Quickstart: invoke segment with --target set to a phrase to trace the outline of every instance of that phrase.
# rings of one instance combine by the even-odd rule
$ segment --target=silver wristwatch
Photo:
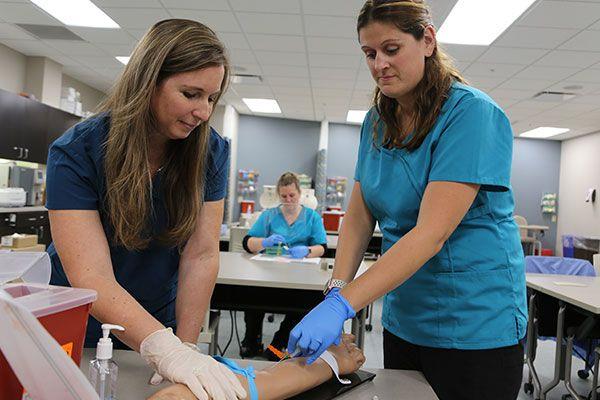
[[[330,278],[327,282],[323,291],[324,295],[327,295],[331,289],[335,288],[339,288],[341,289],[348,284],[344,281],[339,279]]]

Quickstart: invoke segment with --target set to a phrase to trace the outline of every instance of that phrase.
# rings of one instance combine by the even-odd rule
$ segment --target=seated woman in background
[[[260,399],[264,400],[289,398],[319,385],[334,377],[333,369],[321,358],[310,365],[305,364],[305,358],[301,357],[286,360],[263,370],[254,372],[251,367],[247,368],[242,372],[236,367],[230,367],[248,395],[245,399],[252,400]],[[329,347],[328,351],[333,357],[338,366],[340,375],[346,375],[357,371],[363,364],[365,360],[364,354],[354,343],[354,336],[344,334],[339,345]],[[186,385],[176,384],[163,389],[151,396],[148,400],[195,400],[196,398]],[[231,363],[231,360],[225,360],[225,363]],[[255,377],[248,379],[248,374]]]
[[[293,172],[286,172],[278,179],[277,190],[281,205],[263,211],[244,239],[243,244],[245,250],[250,253],[257,253],[262,251],[266,248],[281,245],[287,245],[289,254],[292,258],[319,257],[324,254],[327,244],[326,234],[321,216],[313,210],[300,204],[301,189],[298,177]],[[240,352],[241,357],[251,357],[262,353],[262,324],[265,312],[247,311],[244,316],[246,331]],[[302,319],[303,315],[298,313],[287,313],[278,330],[274,336],[271,345],[279,350],[286,347],[290,330]],[[272,353],[268,352],[267,357],[272,360],[277,360]]]

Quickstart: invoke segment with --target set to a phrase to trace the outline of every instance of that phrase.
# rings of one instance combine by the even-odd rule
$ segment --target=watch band
[[[324,294],[327,295],[331,289],[335,288],[339,288],[341,289],[348,284],[344,281],[339,279],[330,278],[327,282],[324,289]]]

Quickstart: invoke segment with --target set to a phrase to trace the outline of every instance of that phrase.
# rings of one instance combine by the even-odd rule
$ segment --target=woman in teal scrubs
[[[513,219],[514,202],[510,182],[513,136],[509,119],[498,105],[484,93],[467,85],[437,44],[436,35],[427,6],[418,0],[394,1],[368,0],[360,11],[357,27],[360,45],[376,85],[374,104],[363,122],[353,191],[340,235],[332,281],[328,284],[326,299],[312,310],[291,332],[288,350],[300,348],[313,359],[332,343],[337,343],[345,320],[378,298],[384,296],[382,319],[384,330],[384,367],[422,371],[440,399],[516,399],[522,378],[523,352],[520,342],[525,334],[527,321],[524,264],[518,229]],[[365,274],[354,278],[377,221],[383,234],[382,256]]]
[[[245,250],[250,253],[258,253],[269,247],[287,245],[289,256],[293,258],[318,257],[323,255],[327,246],[326,234],[321,216],[313,210],[301,205],[300,200],[301,191],[299,180],[296,175],[290,172],[286,172],[278,179],[277,190],[281,205],[263,211],[244,239],[243,244]],[[250,357],[260,354],[262,350],[262,327],[264,312],[245,312],[246,331],[240,352],[242,357]],[[298,313],[287,313],[278,330],[274,336],[271,345],[280,350],[285,348],[290,330],[299,322],[303,315]],[[267,358],[275,360],[279,359],[271,352],[267,352]]]

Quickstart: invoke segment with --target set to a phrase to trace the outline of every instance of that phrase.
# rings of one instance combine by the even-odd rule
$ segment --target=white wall
[[[562,247],[561,238],[562,234],[572,234],[584,236],[600,236],[600,198],[598,194],[595,204],[584,202],[588,188],[600,189],[600,132],[594,134],[563,141],[561,149],[560,183],[558,203],[558,229],[556,246],[560,254],[562,254]]]
[[[64,74],[62,76],[62,87],[72,87],[81,93],[81,99],[83,111],[89,111],[94,112],[96,108],[105,97],[105,93],[93,88],[82,82],[68,75]]]
[[[0,88],[14,93],[18,93],[24,90],[26,74],[26,56],[20,53],[15,51],[8,47],[0,43]]]

